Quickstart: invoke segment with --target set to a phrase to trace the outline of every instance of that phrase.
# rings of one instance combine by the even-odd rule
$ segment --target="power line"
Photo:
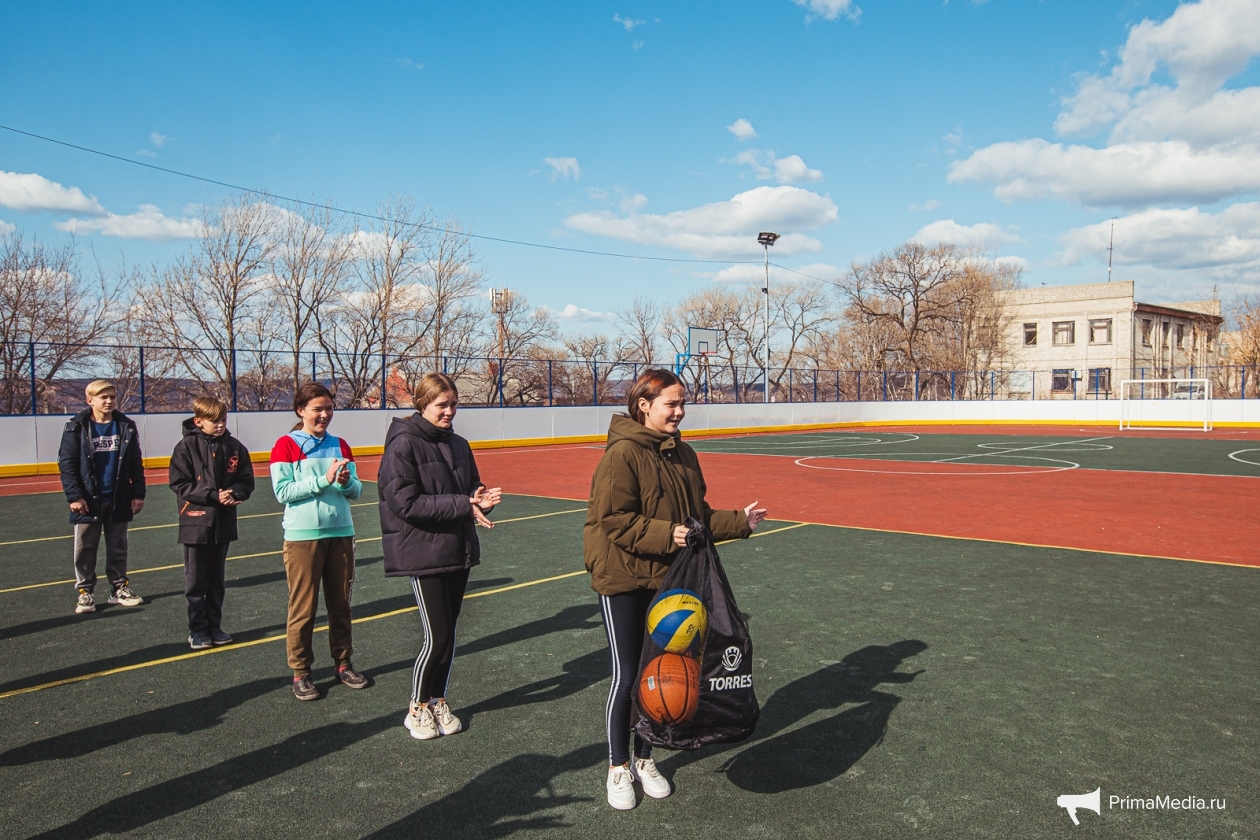
[[[294,198],[279,195],[132,159],[84,146],[0,124],[1,129],[20,135],[132,165],[271,199],[275,199],[313,208],[324,209],[326,205]],[[758,260],[714,260],[660,257],[599,251],[551,245],[490,236],[417,223],[407,223],[417,228],[442,233],[453,233],[479,240],[577,254],[627,259],[689,264],[760,265]],[[367,213],[327,205],[328,210],[363,219],[391,223],[399,221]]]

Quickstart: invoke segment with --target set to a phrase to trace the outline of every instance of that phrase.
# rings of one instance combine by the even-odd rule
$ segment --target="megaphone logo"
[[[1081,808],[1090,810],[1100,815],[1100,787],[1091,793],[1079,795],[1060,795],[1057,799],[1057,805],[1066,809],[1074,824],[1079,825],[1076,810]]]

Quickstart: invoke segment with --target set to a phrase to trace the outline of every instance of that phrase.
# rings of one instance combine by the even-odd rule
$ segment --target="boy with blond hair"
[[[130,588],[127,573],[128,549],[128,523],[143,509],[146,492],[144,470],[137,428],[132,420],[116,409],[117,393],[115,386],[107,380],[95,380],[86,387],[87,408],[71,419],[64,428],[58,459],[61,482],[69,504],[74,540],[73,554],[78,596],[75,611],[81,614],[96,612],[94,589],[96,582],[97,549],[103,531],[106,544],[106,574],[112,590],[107,603],[128,606],[138,606],[144,601]]]
[[[230,643],[233,638],[220,628],[225,590],[225,564],[230,543],[238,538],[236,508],[252,494],[255,484],[249,450],[227,431],[227,404],[216,397],[202,396],[195,399],[193,405],[194,416],[183,422],[183,436],[173,449],[169,469],[169,487],[177,496],[179,519],[178,542],[183,545],[190,648],[197,650]]]

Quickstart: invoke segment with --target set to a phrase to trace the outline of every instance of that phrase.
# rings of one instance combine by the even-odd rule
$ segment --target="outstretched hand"
[[[743,510],[751,530],[755,531],[758,526],[766,517],[768,510],[761,508],[757,508],[758,501],[754,501]]]
[[[490,529],[494,528],[494,524],[477,504],[473,504],[471,509],[475,523],[478,526]]]
[[[501,497],[502,493],[501,488],[487,488],[482,484],[473,493],[470,499],[473,505],[483,511],[487,511],[498,505],[501,501]]]

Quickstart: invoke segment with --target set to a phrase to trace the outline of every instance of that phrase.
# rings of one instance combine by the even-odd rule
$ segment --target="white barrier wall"
[[[955,401],[689,405],[683,429],[688,432],[845,424],[1053,423],[1118,426],[1120,414],[1119,401],[1053,400],[1045,401]],[[603,437],[612,414],[625,410],[617,406],[590,407],[462,408],[455,424],[459,432],[471,441],[490,445],[499,442],[542,443],[554,440]],[[36,417],[0,417],[0,474],[23,474],[54,471],[58,447],[68,416],[43,415]],[[369,451],[382,445],[388,424],[393,417],[407,416],[408,411],[346,410],[337,412],[331,430],[358,449]],[[230,414],[231,432],[253,452],[265,452],[295,423],[294,414],[287,411]],[[146,457],[167,458],[180,436],[185,414],[135,415]],[[1214,426],[1260,426],[1260,400],[1213,400],[1210,407]],[[1147,423],[1184,423],[1194,419],[1188,400],[1142,401],[1140,419]]]

